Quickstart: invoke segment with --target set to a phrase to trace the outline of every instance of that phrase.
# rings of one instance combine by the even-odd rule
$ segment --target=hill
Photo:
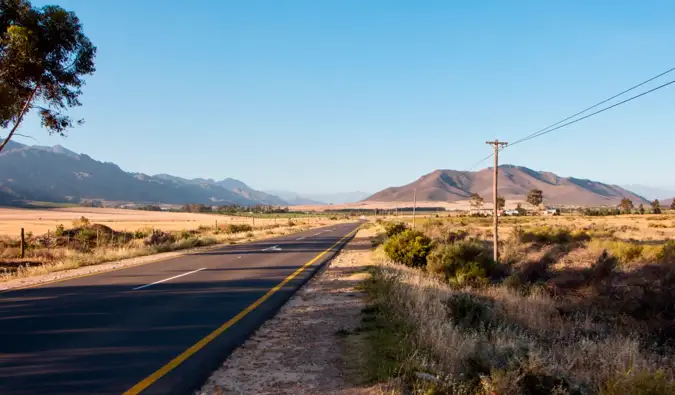
[[[202,179],[185,179],[165,174],[153,176],[140,173],[125,172],[120,167],[113,163],[97,161],[84,154],[77,154],[60,146],[49,147],[39,146],[28,146],[11,141],[0,154],[0,200],[6,203],[9,200],[32,200],[56,202],[78,202],[84,199],[95,199],[127,202],[181,204],[188,203],[253,205],[257,204],[280,205],[287,205],[283,199],[251,188],[241,181],[228,178],[221,181]]]
[[[630,198],[634,204],[648,204],[646,199],[621,187],[584,179],[561,177],[553,173],[536,171],[525,167],[510,165],[502,165],[499,174],[499,194],[509,200],[524,200],[531,189],[539,189],[543,191],[546,204],[593,206],[617,204],[624,197]],[[415,188],[418,201],[453,201],[468,200],[473,193],[478,193],[487,201],[492,200],[492,188],[493,176],[492,167],[475,172],[448,170],[437,170],[421,177],[417,180],[404,186],[387,188],[364,200],[372,202],[412,201]]]

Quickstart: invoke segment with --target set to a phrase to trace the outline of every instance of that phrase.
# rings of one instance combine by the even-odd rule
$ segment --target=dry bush
[[[511,274],[502,281],[501,276],[491,277],[492,285],[475,287],[475,283],[453,281],[458,268],[471,268],[477,257],[490,252],[488,247],[478,241],[439,244],[427,259],[426,271],[387,263],[387,257],[380,248],[373,255],[380,263],[375,271],[371,293],[385,312],[412,329],[409,341],[399,346],[409,348],[402,354],[410,356],[398,370],[403,372],[414,369],[432,372],[443,381],[436,387],[437,393],[546,394],[550,393],[633,394],[669,394],[675,387],[675,362],[671,357],[675,347],[675,242],[659,243],[614,239],[614,233],[627,229],[598,224],[575,229],[541,226],[524,230],[516,226],[502,246],[502,252]],[[459,229],[446,222],[424,225],[424,232],[438,242],[446,235]]]

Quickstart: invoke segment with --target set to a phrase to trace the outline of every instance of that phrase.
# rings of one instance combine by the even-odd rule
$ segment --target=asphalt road
[[[214,369],[261,324],[273,314],[323,263],[327,262],[352,235],[358,224],[342,224],[247,244],[234,245],[139,266],[0,294],[0,395],[44,394],[188,394],[199,387]]]

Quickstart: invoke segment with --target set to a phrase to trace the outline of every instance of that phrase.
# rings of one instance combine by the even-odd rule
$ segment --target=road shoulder
[[[197,394],[321,394],[360,395],[382,393],[382,388],[360,384],[359,364],[350,359],[358,357],[354,349],[359,345],[347,341],[343,334],[354,330],[361,325],[361,311],[366,305],[366,294],[357,286],[369,276],[367,270],[370,260],[370,230],[362,229],[354,237],[323,271],[319,273],[286,303],[274,318],[270,319],[240,347],[236,349],[218,370],[214,372]]]

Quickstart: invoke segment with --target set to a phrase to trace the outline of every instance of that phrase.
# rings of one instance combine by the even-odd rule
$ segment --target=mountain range
[[[622,187],[639,195],[644,197],[649,200],[660,199],[660,200],[667,199],[672,199],[675,195],[675,188],[654,187],[635,184],[628,185],[622,185]]]
[[[279,205],[288,205],[286,201],[276,196],[252,189],[243,182],[229,178],[219,181],[208,179],[186,179],[165,174],[153,175],[126,172],[114,163],[96,161],[87,155],[75,153],[59,145],[52,147],[22,145],[11,141],[0,154],[0,198],[6,203],[10,201],[28,200],[58,202],[78,202],[84,199],[145,203],[183,204],[187,203],[252,205],[256,204]]]
[[[550,172],[536,171],[525,167],[510,165],[501,165],[499,169],[499,195],[509,200],[524,200],[531,189],[542,189],[545,204],[592,206],[613,205],[618,204],[622,198],[626,197],[632,200],[635,205],[649,203],[645,198],[622,187],[589,180],[570,177],[562,177]],[[457,201],[469,199],[473,193],[477,193],[487,201],[492,201],[493,168],[488,168],[475,172],[448,170],[437,170],[423,176],[411,183],[403,186],[387,188],[367,198],[366,201],[380,201],[384,202],[399,201],[412,202],[414,193],[418,201]]]
[[[304,194],[300,194],[288,191],[275,190],[266,192],[280,197],[289,202],[289,204],[296,205],[305,205],[320,204],[318,205],[335,204],[352,203],[360,201],[371,195],[369,193],[357,191],[353,192],[327,194],[314,194],[310,193]]]

